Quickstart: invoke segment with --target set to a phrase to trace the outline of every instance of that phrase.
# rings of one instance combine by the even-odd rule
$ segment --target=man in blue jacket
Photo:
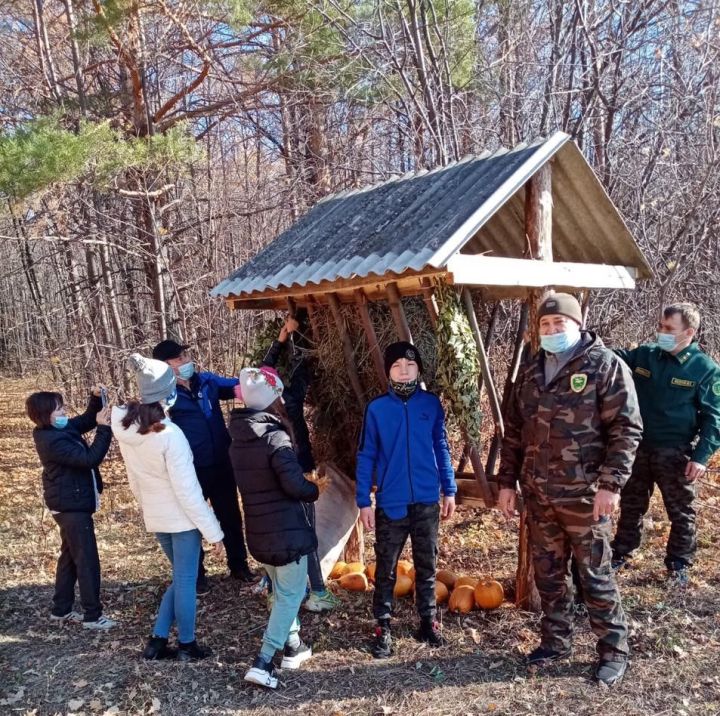
[[[373,611],[377,624],[371,651],[375,658],[388,658],[392,653],[390,622],[398,559],[409,536],[411,541],[415,575],[416,604],[422,622],[414,637],[435,647],[445,644],[436,624],[435,579],[439,518],[448,519],[455,510],[456,485],[446,436],[444,411],[438,397],[420,387],[419,374],[422,370],[420,352],[408,342],[396,342],[387,347],[384,357],[385,370],[389,380],[389,391],[370,402],[366,408],[357,459],[356,478],[356,499],[364,529],[376,531],[376,568]],[[370,495],[373,484],[377,488],[375,497],[376,511],[372,508]],[[439,503],[441,489],[443,495],[442,510]]]
[[[177,381],[177,399],[169,411],[170,418],[184,433],[192,450],[196,472],[205,497],[209,500],[225,535],[223,540],[231,576],[242,581],[253,581],[255,576],[248,566],[242,519],[236,485],[228,451],[231,442],[219,401],[234,399],[234,388],[239,382],[237,378],[225,378],[209,372],[197,372],[188,350],[189,346],[168,339],[160,342],[153,350],[153,358],[164,361],[173,368]],[[198,594],[209,591],[201,552],[198,580]]]

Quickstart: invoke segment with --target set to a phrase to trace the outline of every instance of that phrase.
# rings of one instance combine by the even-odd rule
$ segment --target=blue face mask
[[[194,375],[195,371],[195,366],[192,361],[181,365],[178,369],[178,377],[184,380],[188,380]]]
[[[53,426],[59,429],[64,429],[68,425],[69,419],[67,416],[63,415],[52,418],[51,422]]]
[[[573,347],[580,339],[580,332],[573,330],[547,335],[540,335],[540,342],[541,348],[550,353],[561,353]]]
[[[675,335],[667,333],[657,332],[656,335],[656,340],[659,347],[663,350],[668,352],[672,352],[677,346],[677,340]]]

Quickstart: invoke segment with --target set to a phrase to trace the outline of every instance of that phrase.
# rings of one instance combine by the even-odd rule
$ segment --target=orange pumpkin
[[[369,563],[365,569],[365,573],[369,581],[373,582],[375,581],[376,565],[375,563]]]
[[[402,574],[398,574],[393,591],[394,598],[400,598],[405,596],[412,592],[413,588],[413,581],[406,575]]]
[[[435,595],[437,604],[443,604],[448,601],[449,595],[449,591],[447,587],[444,583],[440,581],[435,581]]]
[[[490,579],[484,579],[477,583],[474,592],[474,596],[476,604],[479,608],[486,609],[496,609],[501,605],[504,599],[504,593],[502,585],[497,581]]]
[[[469,586],[474,589],[477,585],[479,581],[476,577],[464,576],[456,580],[454,588],[456,589],[462,586]]]
[[[449,610],[452,612],[467,613],[471,611],[475,606],[474,591],[473,587],[466,585],[463,586],[456,587],[449,596]]]
[[[414,566],[407,571],[406,575],[414,582],[415,580],[415,570]]]
[[[350,562],[352,563],[347,563],[343,574],[360,573],[364,573],[365,569],[365,565],[361,562]]]
[[[409,570],[413,569],[413,563],[407,560],[399,560],[397,564],[397,575],[408,575]]]
[[[436,575],[436,579],[441,582],[451,591],[454,587],[457,579],[456,575],[452,571],[445,569],[440,569]]]
[[[362,573],[352,572],[344,575],[340,578],[339,583],[341,587],[350,591],[368,591],[368,582],[366,576]]]
[[[329,575],[329,579],[338,579],[345,573],[345,569],[347,565],[344,561],[339,561],[335,563]]]

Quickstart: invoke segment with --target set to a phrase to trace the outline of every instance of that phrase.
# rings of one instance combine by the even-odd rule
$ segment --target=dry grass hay
[[[361,562],[352,562],[346,564],[345,568],[343,573],[344,575],[354,573],[365,573],[365,565]]]
[[[393,591],[394,598],[401,598],[410,594],[413,590],[413,582],[407,575],[398,575],[395,584]]]
[[[345,572],[347,565],[344,561],[337,561],[333,567],[329,575],[329,579],[339,579]]]
[[[436,575],[436,579],[444,584],[450,590],[454,589],[457,578],[456,574],[450,570],[444,569],[440,569]]]
[[[450,593],[447,587],[444,583],[440,581],[435,581],[435,592],[436,600],[437,604],[443,604],[447,602]]]
[[[338,582],[341,587],[350,591],[367,591],[369,587],[367,579],[365,575],[361,573],[354,572],[343,575]]]
[[[480,608],[485,609],[496,609],[501,605],[504,599],[504,591],[502,585],[497,581],[490,579],[485,579],[478,582],[475,588],[474,593],[476,605]]]
[[[450,595],[449,602],[449,608],[450,612],[468,613],[475,607],[474,588],[469,585],[463,585],[455,588]]]
[[[462,586],[469,586],[474,589],[477,585],[480,580],[477,578],[468,576],[464,576],[457,579],[456,583],[454,588],[456,589]]]

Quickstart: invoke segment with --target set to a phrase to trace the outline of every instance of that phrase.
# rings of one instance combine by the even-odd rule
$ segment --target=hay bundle
[[[439,290],[440,318],[438,335],[434,332],[423,300],[418,297],[403,298],[402,304],[413,339],[422,355],[426,388],[440,394],[448,417],[448,430],[451,446],[458,447],[462,440],[460,425],[475,439],[479,434],[480,409],[477,393],[477,356],[467,320],[455,293],[450,288]],[[356,454],[364,411],[350,385],[341,336],[329,307],[317,307],[313,320],[314,327],[313,348],[307,352],[313,376],[307,400],[306,415],[316,461],[333,461],[347,474],[354,475]],[[365,403],[386,390],[388,385],[377,376],[369,345],[354,305],[342,305],[341,313],[353,345],[355,363],[364,392]],[[383,303],[369,303],[369,313],[381,350],[398,339],[389,304]],[[249,357],[250,362],[259,362],[272,341],[277,335],[281,322],[272,321],[258,332],[254,347]],[[282,362],[278,367],[281,376],[286,376]],[[438,371],[438,357],[443,365]]]

